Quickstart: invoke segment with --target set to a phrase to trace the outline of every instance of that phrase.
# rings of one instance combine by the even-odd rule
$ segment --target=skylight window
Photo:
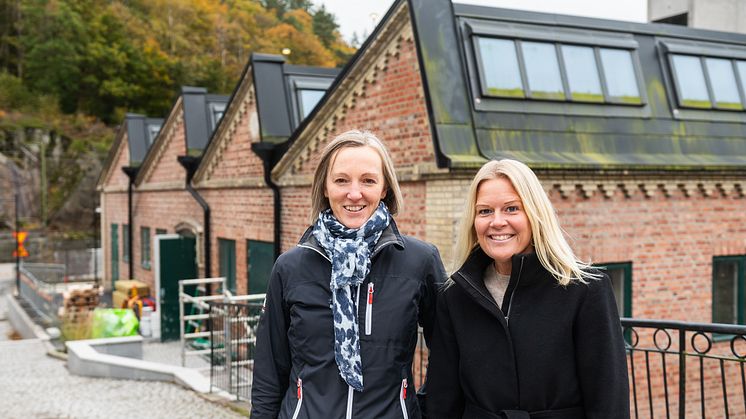
[[[715,110],[742,111],[746,108],[746,91],[743,86],[746,81],[746,50],[735,46],[726,46],[707,43],[685,42],[663,40],[661,44],[668,57],[677,103],[680,108],[688,108],[704,110],[715,109]]]
[[[475,36],[475,47],[482,95],[495,98],[604,103],[627,105],[643,105],[634,50],[557,42],[549,42],[481,36]]]
[[[590,47],[569,45],[564,45],[561,47],[563,60],[567,71],[567,77],[572,101],[591,102],[603,102],[604,98],[599,75],[594,49]]]

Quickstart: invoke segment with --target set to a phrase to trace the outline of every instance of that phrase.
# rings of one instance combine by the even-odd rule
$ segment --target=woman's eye
[[[334,183],[339,184],[343,184],[347,182],[347,180],[343,178],[336,178],[338,179],[334,179]]]
[[[519,209],[519,207],[517,206],[510,206],[505,208],[506,212],[512,213],[513,212],[517,212]]]
[[[477,211],[478,215],[488,215],[492,213],[492,211],[493,210],[484,208],[485,209],[478,209]]]
[[[377,183],[378,182],[374,179],[370,178],[371,179],[363,179],[363,183],[368,184],[372,184],[372,185]]]

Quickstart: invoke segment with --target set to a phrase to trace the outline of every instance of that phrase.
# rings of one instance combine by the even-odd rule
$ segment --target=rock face
[[[16,193],[18,193],[19,205],[19,217],[26,218],[38,213],[38,205],[35,201],[34,197],[38,196],[38,176],[34,170],[22,170],[8,157],[0,152],[0,230],[5,229],[10,229],[14,226],[15,214],[15,199]]]

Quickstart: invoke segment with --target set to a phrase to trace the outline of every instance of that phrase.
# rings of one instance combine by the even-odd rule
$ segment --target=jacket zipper
[[[521,256],[521,263],[519,268],[519,272],[517,278],[516,283],[511,293],[509,300],[509,305],[507,313],[505,317],[506,322],[509,326],[509,321],[510,313],[513,307],[512,301],[519,284],[520,281],[525,258]]]
[[[296,406],[295,410],[293,414],[292,419],[297,419],[298,416],[300,411],[303,399],[302,381],[300,377],[298,378],[297,379],[297,394],[298,402]]]
[[[367,302],[366,306],[365,321],[365,335],[371,335],[372,331],[372,317],[373,303],[374,285],[372,281],[368,285]]]
[[[512,301],[521,278],[522,271],[525,258],[521,257],[521,264],[519,268],[519,271],[515,286],[512,291],[509,300],[509,304],[507,313],[505,316],[506,324],[509,324],[509,319],[510,313],[512,309]],[[500,312],[501,310],[499,305],[486,295],[465,275],[462,273],[458,274],[473,288],[482,296],[488,301],[492,302],[498,309]]]
[[[403,417],[404,419],[408,419],[408,414],[406,405],[407,389],[408,386],[406,377],[402,381],[400,395],[400,401]]]
[[[351,419],[352,417],[352,411],[353,399],[354,391],[352,387],[348,385],[347,409],[346,407],[346,419]]]

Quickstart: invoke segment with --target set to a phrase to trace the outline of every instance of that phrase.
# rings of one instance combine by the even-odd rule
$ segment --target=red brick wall
[[[127,192],[110,193],[102,193],[102,203],[101,207],[102,215],[102,255],[104,262],[104,279],[103,281],[105,288],[110,289],[112,282],[112,248],[111,225],[116,223],[118,231],[118,265],[120,277],[127,273],[126,265],[123,261],[123,224],[128,223],[127,204]]]
[[[158,150],[151,150],[159,157],[158,161],[150,162],[152,169],[146,177],[143,183],[155,183],[179,181],[183,182],[185,179],[185,172],[182,166],[178,162],[176,157],[186,155],[185,126],[182,119],[177,119],[171,127],[167,125],[163,127],[169,130],[159,134],[161,141],[165,135],[165,144],[161,145],[164,149],[162,153]],[[171,111],[182,113],[182,108]],[[152,146],[157,146],[160,144],[156,143]]]
[[[101,224],[102,230],[101,234],[104,265],[103,283],[107,289],[111,287],[112,276],[111,255],[112,249],[111,224],[118,224],[118,233],[119,271],[120,275],[124,273],[122,257],[122,225],[127,223],[127,188],[130,180],[121,168],[129,165],[129,150],[126,132],[119,144],[119,149],[110,167],[110,172],[103,185],[104,191],[101,192]],[[106,193],[107,189],[115,189]]]
[[[627,197],[618,188],[610,200],[597,193],[587,199],[575,193],[564,199],[554,190],[551,195],[562,225],[573,240],[572,244],[580,256],[596,263],[632,262],[632,316],[642,318],[673,319],[697,322],[711,322],[712,256],[739,255],[746,254],[746,224],[742,221],[746,210],[746,199],[738,196],[723,196],[717,193],[709,198],[697,192],[689,198],[675,190],[670,198],[658,192],[648,199],[639,190]]]
[[[372,131],[385,143],[391,154],[398,171],[411,170],[414,165],[434,164],[434,153],[425,100],[414,43],[411,39],[400,38],[392,42],[399,43],[398,54],[389,56],[385,68],[379,69],[373,82],[366,82],[362,94],[357,96],[352,106],[336,120],[335,131],[339,133],[352,129],[363,129]],[[282,249],[286,250],[296,244],[307,224],[308,211],[310,206],[310,187],[282,187],[283,213],[283,232]],[[395,218],[402,232],[426,239],[424,210],[425,200],[425,182],[401,182],[405,210]],[[297,174],[312,176],[318,163],[320,152],[332,136],[316,147],[310,158],[301,165]]]
[[[253,240],[274,242],[273,227],[273,195],[269,188],[207,189],[199,191],[210,205],[212,218],[211,227],[212,242],[211,246],[212,262],[212,277],[219,277],[219,257],[218,238],[236,240],[236,277],[237,293],[244,294],[248,289],[246,250],[246,240]]]

